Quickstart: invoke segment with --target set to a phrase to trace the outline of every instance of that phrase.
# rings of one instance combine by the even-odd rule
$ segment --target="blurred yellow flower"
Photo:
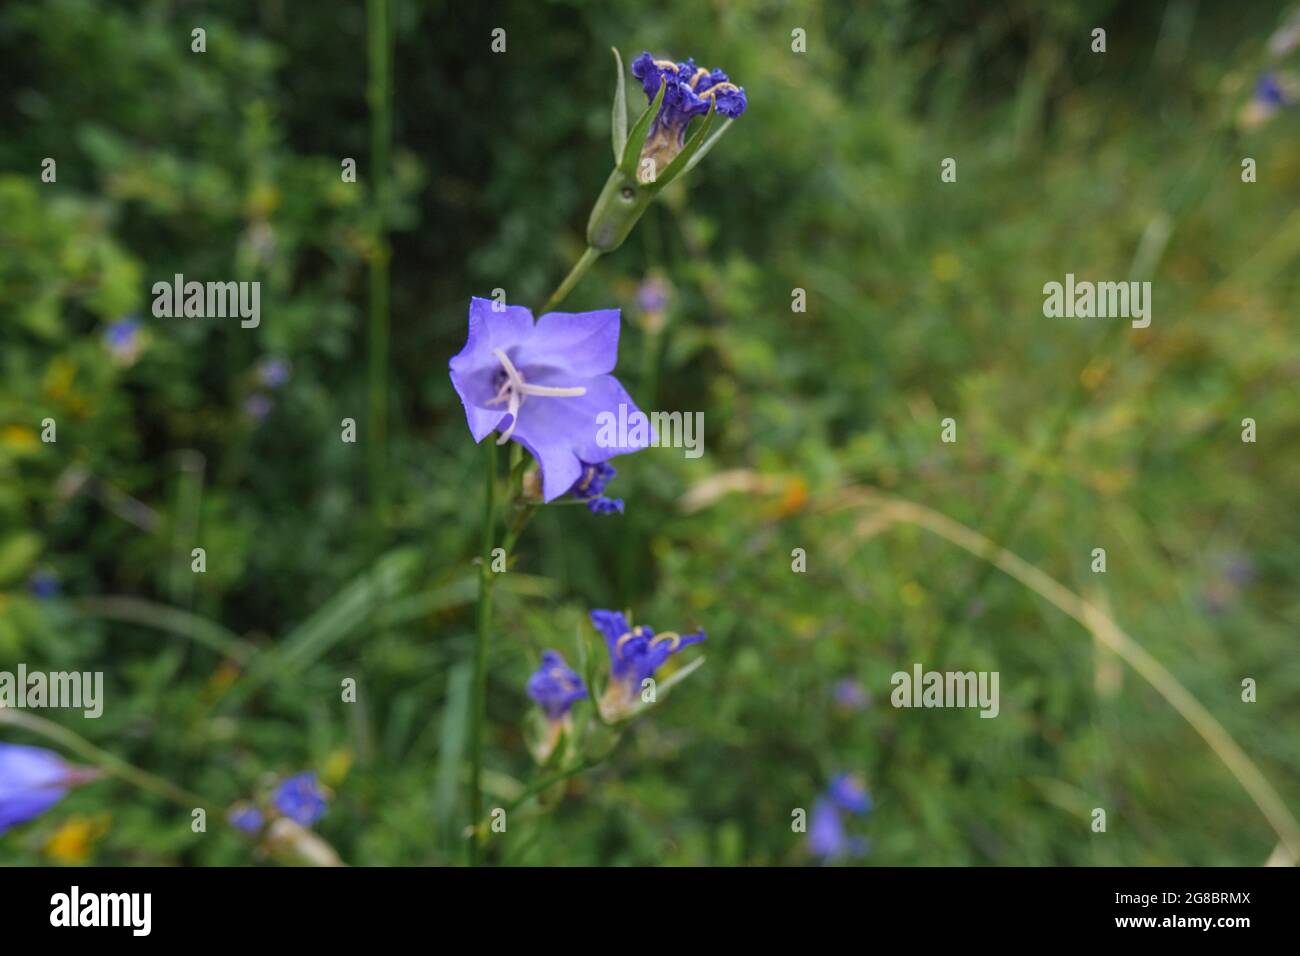
[[[72,388],[78,372],[76,364],[66,359],[58,358],[51,362],[44,381],[44,392],[47,397],[70,413],[79,414],[86,410],[86,402],[83,395]]]
[[[1103,359],[1095,359],[1085,366],[1080,374],[1080,383],[1089,391],[1095,390],[1108,376],[1110,369],[1110,361]]]
[[[778,505],[779,514],[783,517],[791,516],[803,510],[807,503],[809,495],[808,483],[801,477],[795,477],[786,483],[782,496]]]
[[[28,450],[38,445],[37,433],[34,429],[24,426],[10,424],[0,429],[0,445],[13,450]]]
[[[320,773],[321,781],[328,786],[334,787],[340,785],[347,775],[353,762],[353,755],[351,750],[347,748],[339,748],[330,753],[325,760]]]
[[[57,862],[67,865],[84,864],[91,856],[95,842],[107,832],[109,819],[107,815],[100,815],[93,818],[75,814],[65,822],[46,843],[44,849],[46,854]]]
[[[942,282],[951,282],[957,280],[962,274],[963,270],[961,262],[956,255],[948,252],[935,254],[931,261],[931,271],[934,278]]]

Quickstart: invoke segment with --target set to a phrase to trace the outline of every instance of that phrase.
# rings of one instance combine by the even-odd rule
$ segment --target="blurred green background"
[[[0,840],[0,862],[244,864],[265,858],[217,819],[279,775],[316,769],[334,794],[318,832],[351,864],[445,864],[463,860],[465,711],[481,494],[480,461],[445,368],[463,343],[471,294],[537,307],[581,253],[586,216],[609,168],[610,46],[721,67],[748,91],[749,109],[702,165],[655,204],[624,247],[601,260],[564,307],[624,309],[619,375],[642,407],[705,412],[705,456],[658,448],[616,461],[626,517],[543,508],[499,590],[489,687],[488,802],[509,801],[531,777],[523,686],[544,647],[570,657],[590,607],[625,607],[658,629],[708,628],[704,666],[634,727],[611,760],[492,837],[493,860],[521,864],[802,864],[812,859],[790,821],[842,770],[863,775],[876,807],[854,830],[872,843],[865,864],[1259,864],[1280,840],[1226,766],[1162,696],[1076,622],[975,555],[907,521],[887,521],[849,486],[881,488],[978,530],[1105,611],[1221,721],[1292,810],[1300,813],[1300,499],[1297,304],[1300,291],[1300,119],[1250,103],[1285,8],[1265,3],[576,3],[392,4],[392,110],[370,102],[366,4],[18,1],[0,11],[0,317],[0,667],[105,671],[104,717],[43,713],[98,746],[211,800],[208,833],[191,833],[189,811],[114,780],[86,787]],[[1041,288],[1065,276],[1154,282],[1153,325],[1043,318]],[[150,287],[180,271],[188,279],[261,281],[262,325],[152,317]],[[1000,672],[1001,716],[890,707],[891,673],[925,668]],[[654,336],[636,292],[651,277],[668,284],[667,330]],[[388,317],[392,360],[378,377],[369,366],[372,336]],[[394,143],[386,180],[370,159],[386,122]],[[359,703],[339,703],[343,678],[358,679]],[[338,439],[344,417],[358,421],[357,444]],[[39,441],[43,418],[57,420],[57,444]],[[189,571],[194,546],[206,548],[207,573]],[[190,52],[192,28],[207,30],[207,53]],[[939,181],[944,157],[957,159],[957,183]],[[1258,183],[1241,182],[1242,157],[1257,161]],[[958,442],[939,441],[943,418],[957,420]],[[1107,809],[1107,833],[1091,832],[1092,808]],[[807,573],[791,573],[791,549],[806,549]],[[57,183],[41,183],[43,158],[57,159]],[[1107,52],[1090,51],[1093,28],[1107,29]],[[1089,570],[1095,547],[1107,550],[1106,574]],[[1241,442],[1244,417],[1258,422],[1258,442]],[[507,52],[489,51],[495,27],[507,30]],[[1258,681],[1258,702],[1240,700],[1245,677]],[[806,30],[807,53],[791,52],[792,29]],[[8,728],[0,739],[52,745]]]

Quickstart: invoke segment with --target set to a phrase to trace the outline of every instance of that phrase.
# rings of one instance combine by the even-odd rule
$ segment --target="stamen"
[[[681,645],[681,636],[674,632],[662,632],[655,637],[651,644],[652,647],[658,644],[662,641],[667,641],[671,642],[669,653],[675,653]]]
[[[623,634],[617,641],[615,647],[615,652],[621,659],[623,656],[623,648],[626,642],[636,637],[642,636],[644,626],[637,626],[630,631]]]
[[[542,397],[580,397],[586,394],[586,387],[557,387],[528,384],[505,352],[500,348],[491,350],[501,363],[507,379],[495,397],[486,404],[491,405],[507,402],[507,410],[512,417],[511,424],[499,438],[497,444],[502,446],[509,440],[518,422],[519,411],[526,396],[532,395]]]
[[[719,92],[734,91],[740,90],[735,84],[728,82],[720,82],[699,94],[700,98],[707,97],[715,97]]]
[[[703,68],[697,68],[696,72],[690,81],[690,86],[692,90],[696,89],[701,78],[709,76],[709,71]]]

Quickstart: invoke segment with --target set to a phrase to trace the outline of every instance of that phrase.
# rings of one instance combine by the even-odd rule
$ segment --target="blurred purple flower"
[[[140,321],[133,315],[114,322],[109,325],[103,335],[103,343],[116,363],[123,365],[130,365],[136,361],[143,347],[143,340]]]
[[[274,408],[274,401],[268,396],[259,392],[248,396],[244,404],[244,409],[247,416],[254,421],[263,421],[270,415]]]
[[[864,784],[857,778],[849,774],[839,774],[832,781],[828,789],[828,796],[836,806],[845,811],[858,815],[863,815],[870,811],[872,804]]]
[[[541,666],[528,680],[526,689],[528,696],[540,706],[548,719],[552,721],[562,720],[567,715],[576,701],[588,697],[588,692],[579,675],[569,667],[558,652],[549,649],[542,654]]]
[[[837,682],[834,689],[833,696],[836,705],[847,710],[858,711],[867,707],[870,701],[869,696],[862,684],[858,680],[851,678],[844,678]]]
[[[1222,573],[1226,580],[1239,587],[1250,584],[1256,579],[1257,573],[1255,563],[1249,556],[1238,553],[1229,553],[1221,556],[1220,561]]]
[[[1290,100],[1276,74],[1266,72],[1260,75],[1257,80],[1253,96],[1256,101],[1269,108],[1279,108],[1288,104]]]
[[[867,853],[867,844],[864,838],[848,835],[840,811],[830,800],[822,798],[815,803],[809,823],[808,840],[810,851],[814,856],[827,861],[847,857],[860,857]]]
[[[237,829],[249,834],[255,834],[261,831],[264,821],[264,817],[260,809],[250,803],[241,803],[232,807],[227,815],[228,822]]]
[[[71,766],[53,752],[35,747],[0,743],[0,834],[43,813],[60,800],[72,786],[97,778],[98,771]]]
[[[569,494],[586,502],[588,509],[595,514],[624,513],[624,500],[605,497],[603,492],[608,483],[616,476],[617,472],[612,466],[604,462],[593,464],[582,462],[583,469],[582,475],[570,490]]]
[[[285,360],[278,358],[266,358],[258,365],[256,374],[259,382],[265,387],[273,390],[284,386],[289,380],[291,376],[291,370],[289,365]]]
[[[28,586],[31,593],[38,599],[45,600],[58,596],[61,591],[60,581],[57,575],[48,570],[38,569],[31,574],[28,580]]]
[[[1216,555],[1212,562],[1214,570],[1201,589],[1201,601],[1207,612],[1218,615],[1226,612],[1239,598],[1242,590],[1257,578],[1257,570],[1255,564],[1249,556],[1235,552],[1226,552]]]
[[[638,306],[642,311],[651,313],[664,311],[668,305],[670,290],[667,282],[661,276],[653,275],[644,279],[638,287],[636,294],[636,301]]]
[[[865,839],[849,835],[845,827],[844,814],[860,816],[869,813],[872,804],[865,787],[859,779],[849,774],[839,774],[832,781],[825,796],[816,801],[809,824],[809,846],[813,855],[823,860],[832,860],[844,857],[861,856],[867,852],[868,845]]]
[[[326,811],[326,802],[324,793],[318,785],[316,772],[305,772],[288,778],[281,783],[273,795],[272,803],[280,813],[302,826],[310,826],[323,817]]]
[[[602,412],[617,417],[620,405],[627,405],[627,416],[639,411],[621,384],[610,373],[616,365],[620,318],[618,309],[579,313],[547,313],[535,322],[529,309],[510,305],[496,312],[488,299],[472,298],[469,313],[469,335],[465,346],[450,362],[450,378],[463,404],[472,436],[478,443],[496,429],[503,429],[498,444],[514,438],[539,462],[542,478],[542,498],[549,502],[569,491],[582,480],[585,467],[646,446],[604,447],[596,441]]]

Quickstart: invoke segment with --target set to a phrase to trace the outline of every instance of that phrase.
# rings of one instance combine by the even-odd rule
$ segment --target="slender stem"
[[[549,312],[562,302],[599,257],[602,253],[592,248],[588,247],[569,273],[552,294],[540,311],[542,315]]]
[[[369,278],[369,337],[368,398],[369,432],[367,443],[369,499],[376,528],[381,524],[386,502],[385,483],[385,463],[387,432],[387,376],[389,356],[389,248],[387,239],[388,173],[391,126],[391,37],[389,0],[369,0],[367,11],[368,35],[371,178],[373,183],[372,238]]]
[[[482,757],[486,707],[487,656],[491,625],[493,572],[491,566],[495,538],[496,512],[495,489],[497,466],[497,444],[490,435],[483,443],[485,447],[485,499],[481,561],[479,581],[476,632],[474,652],[471,709],[471,727],[470,820],[475,824],[469,840],[469,863],[476,866],[479,858],[479,835],[477,826],[482,810]]]
[[[902,522],[924,528],[975,556],[1028,588],[1088,630],[1098,642],[1117,655],[1159,693],[1203,739],[1253,801],[1292,859],[1300,859],[1300,823],[1255,763],[1205,706],[1161,663],[1099,607],[1075,593],[1033,565],[973,529],[919,503],[886,495],[868,487],[851,487],[843,490],[824,512],[829,513],[846,508],[873,507],[887,522]]]
[[[0,723],[18,727],[46,738],[109,774],[162,798],[191,809],[214,805],[215,803],[138,768],[124,760],[92,744],[74,732],[46,719],[7,708],[0,708]]]

